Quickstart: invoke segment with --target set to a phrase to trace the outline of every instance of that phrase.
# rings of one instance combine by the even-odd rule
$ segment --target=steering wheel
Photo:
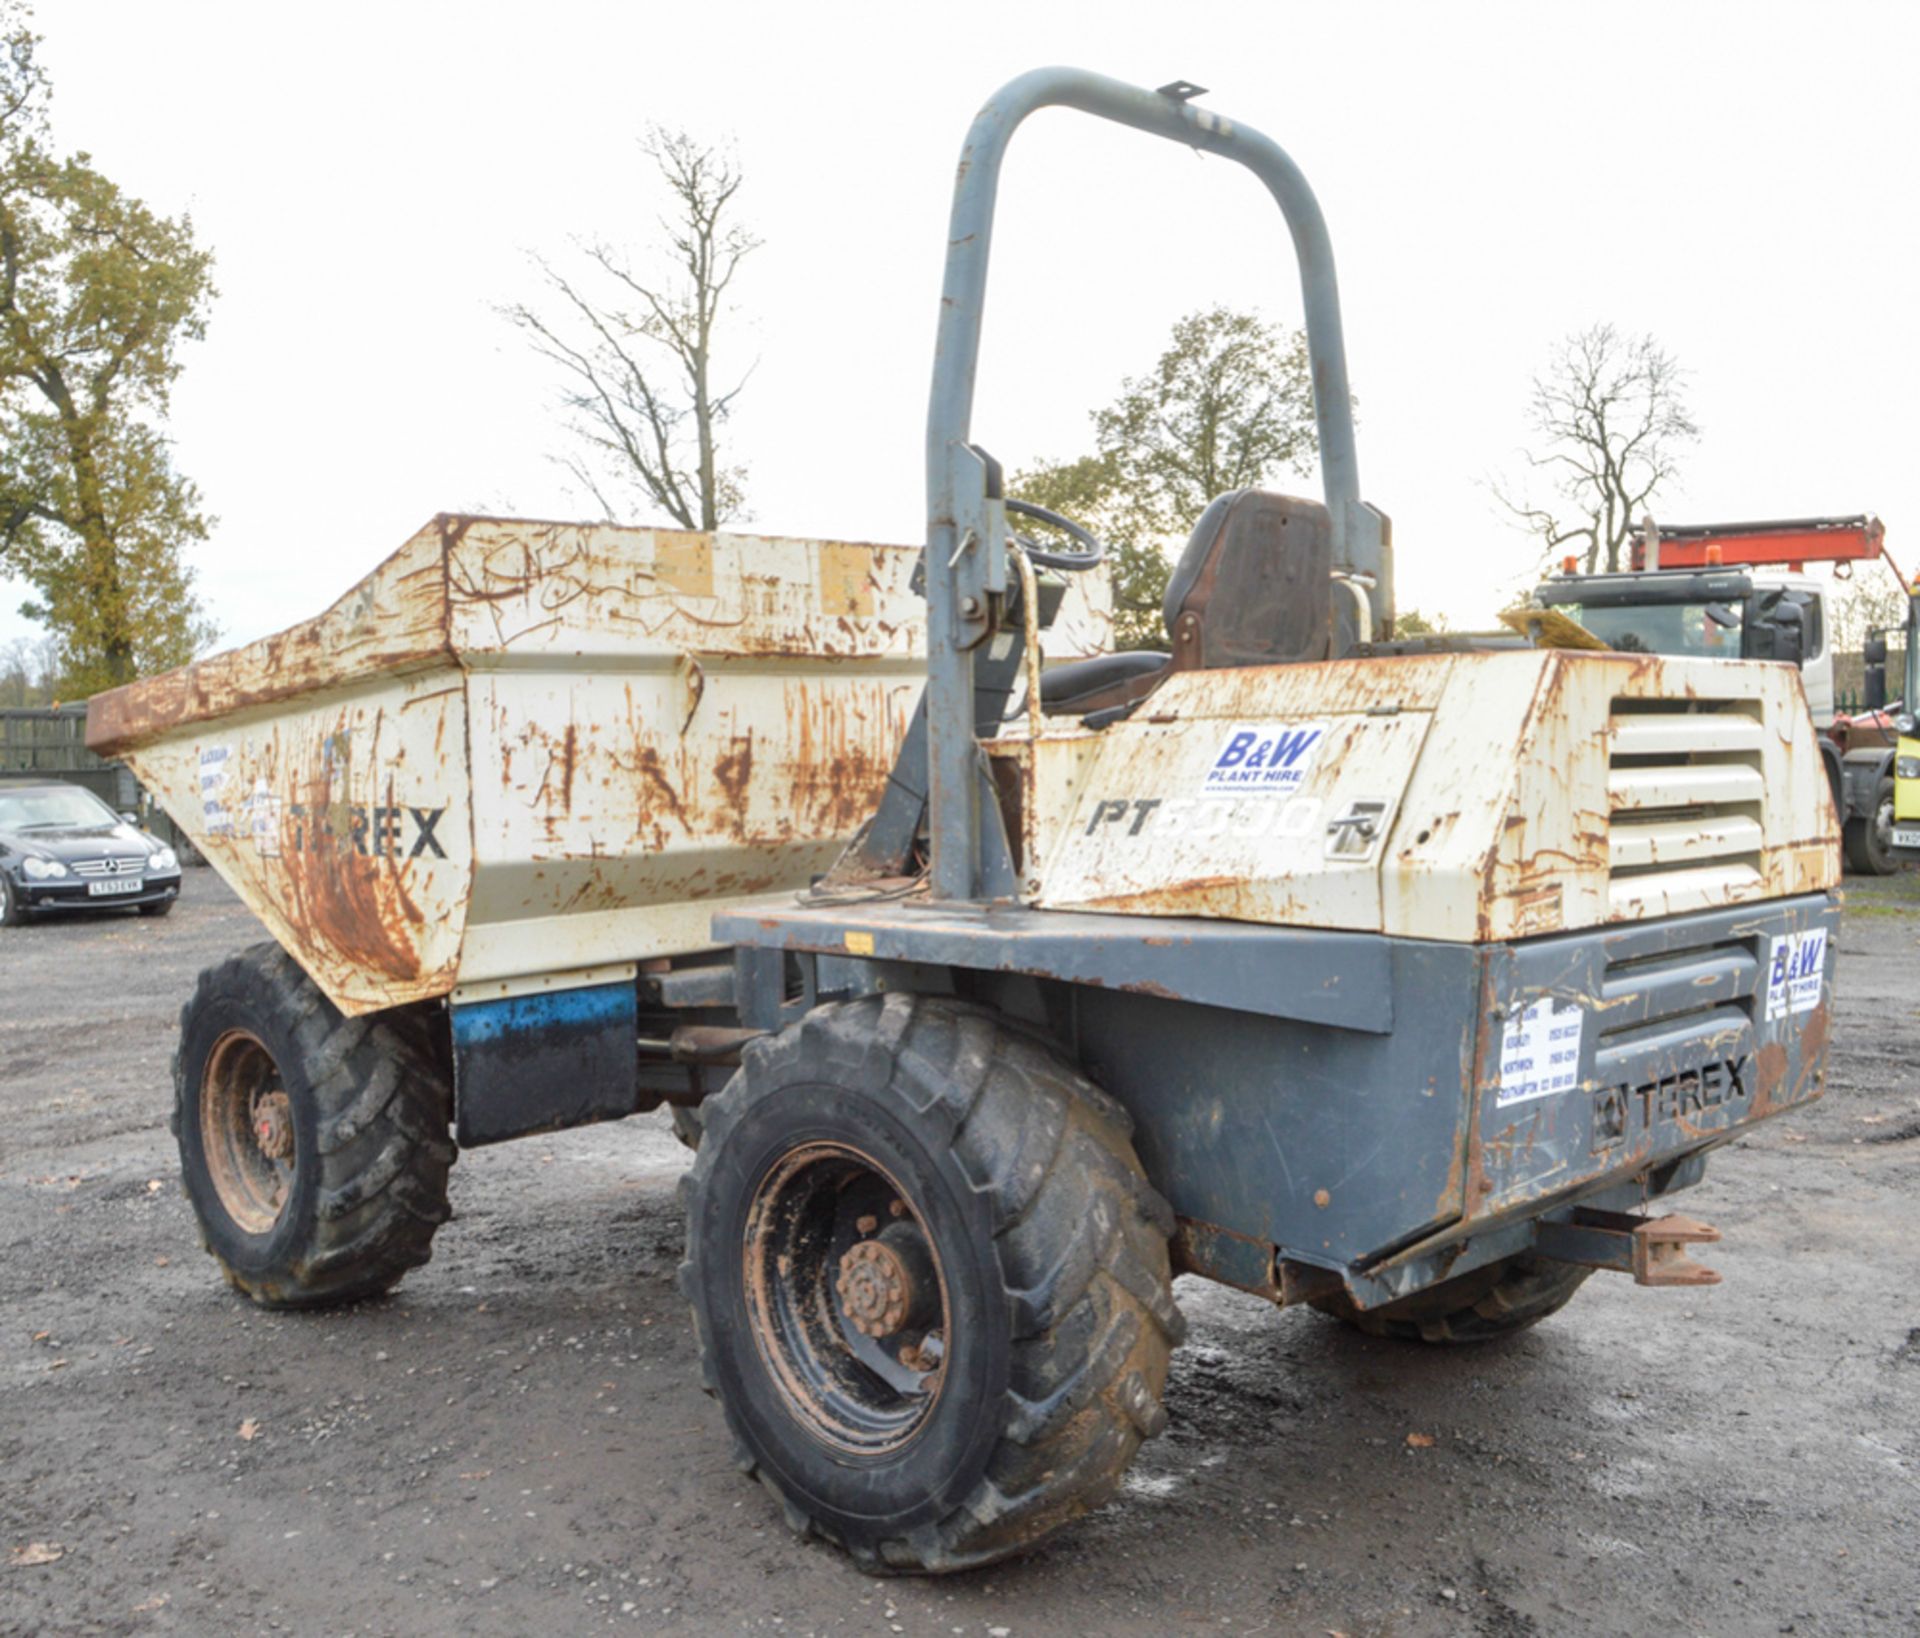
[[[1012,536],[1033,564],[1066,571],[1079,571],[1092,568],[1103,562],[1107,555],[1107,546],[1082,525],[1052,510],[1027,501],[1009,498],[1002,503],[1009,514],[1029,517],[1058,529],[1085,549],[1077,552],[1050,551],[1019,535]]]

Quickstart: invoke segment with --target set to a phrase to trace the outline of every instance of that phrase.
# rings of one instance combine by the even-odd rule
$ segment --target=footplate
[[[1722,1232],[1693,1218],[1673,1213],[1655,1220],[1584,1208],[1573,1211],[1566,1219],[1541,1219],[1536,1225],[1536,1249],[1540,1254],[1560,1261],[1631,1273],[1636,1283],[1648,1286],[1705,1286],[1720,1283],[1720,1273],[1691,1259],[1687,1247],[1718,1242]]]

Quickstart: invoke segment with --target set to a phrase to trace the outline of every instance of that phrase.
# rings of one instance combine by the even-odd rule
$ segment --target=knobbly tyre
[[[929,525],[924,550],[443,517],[316,622],[93,702],[89,743],[128,759],[275,937],[207,972],[184,1010],[175,1081],[184,1176],[215,1259],[254,1301],[297,1308],[378,1293],[427,1256],[460,1147],[673,1105],[693,1142],[683,1286],[739,1455],[799,1530],[830,1538],[869,1571],[950,1571],[1015,1553],[1109,1496],[1141,1441],[1160,1431],[1181,1270],[1423,1344],[1498,1339],[1556,1312],[1597,1268],[1660,1286],[1713,1280],[1685,1251],[1716,1234],[1666,1207],[1731,1136],[1820,1092],[1826,1057],[1839,840],[1800,683],[1793,668],[1530,646],[1396,643],[1387,519],[1361,501],[1334,267],[1322,215],[1294,164],[1266,138],[1195,105],[1192,85],[1148,91],[1058,68],[1016,79],[985,106],[968,137],[955,193],[928,430]],[[1079,528],[1063,551],[1023,543],[969,420],[995,193],[1012,131],[1040,107],[1067,106],[1245,164],[1283,210],[1298,254],[1315,379],[1324,500],[1237,491],[1207,509],[1170,579],[1167,651],[1041,665],[1101,548]]]

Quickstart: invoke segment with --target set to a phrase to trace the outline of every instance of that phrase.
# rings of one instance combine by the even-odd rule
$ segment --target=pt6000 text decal
[[[1201,838],[1301,837],[1314,833],[1322,806],[1317,799],[1304,799],[1280,805],[1262,801],[1245,801],[1235,798],[1148,797],[1095,799],[1082,835],[1134,838],[1165,838],[1173,835]]]

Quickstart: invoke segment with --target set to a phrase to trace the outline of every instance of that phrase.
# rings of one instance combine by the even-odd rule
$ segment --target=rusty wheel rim
[[[912,1197],[876,1159],[848,1145],[818,1141],[790,1151],[766,1171],[756,1188],[748,1212],[743,1247],[746,1305],[755,1344],[786,1410],[811,1436],[837,1450],[868,1457],[890,1456],[920,1435],[940,1396],[951,1338],[947,1284],[937,1245]]]
[[[202,1149],[220,1204],[244,1232],[257,1235],[270,1231],[283,1213],[292,1188],[296,1148],[291,1104],[272,1056],[256,1036],[237,1029],[218,1038],[208,1056],[201,1080],[200,1108]]]

